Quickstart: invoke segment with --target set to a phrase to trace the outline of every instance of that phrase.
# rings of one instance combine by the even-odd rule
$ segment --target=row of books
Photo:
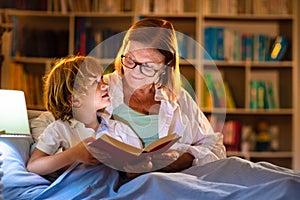
[[[254,0],[253,3],[253,13],[256,14],[279,14],[283,15],[285,14],[289,14],[290,9],[292,6],[292,1],[288,0]]]
[[[50,1],[48,9],[50,11],[66,13],[71,12],[110,12],[108,13],[115,12],[123,12],[132,11],[133,7],[133,3],[132,0],[83,0],[85,1],[79,0],[48,0]]]
[[[42,76],[37,73],[33,73],[29,71],[26,70],[29,70],[23,64],[15,62],[11,62],[9,68],[9,77],[15,77],[9,79],[9,84],[8,88],[16,90],[20,90],[24,91],[25,96],[27,105],[36,105],[41,106],[43,105],[42,92],[42,82],[41,77]]]
[[[160,14],[165,13],[179,13],[188,12],[192,11],[195,7],[195,0],[140,0],[139,2],[139,6],[138,10],[143,14],[154,13]],[[185,5],[189,5],[190,6],[185,6]]]
[[[216,132],[221,132],[223,135],[223,142],[225,146],[227,151],[240,151],[244,152],[257,151],[279,151],[279,127],[276,125],[271,125],[267,122],[263,120],[258,120],[256,124],[252,125],[248,125],[236,120],[231,120],[223,121],[217,118],[217,116],[208,116],[212,126]]]
[[[76,19],[75,47],[76,48],[75,52],[82,55],[85,55],[92,51],[97,57],[106,58],[114,58],[122,43],[125,32],[117,30],[113,30],[109,28],[101,29],[103,30],[96,29],[92,27],[87,19],[83,17]],[[194,38],[195,36],[192,34],[185,34],[180,32],[176,32],[180,57],[183,59],[194,59],[196,56],[196,46],[197,44]],[[105,41],[105,40],[110,38],[111,41]],[[109,38],[113,36],[116,37]],[[102,41],[106,42],[101,43]]]
[[[196,51],[197,43],[194,38],[196,37],[192,34],[185,34],[180,32],[176,32],[176,34],[178,45],[179,53],[181,58],[184,59],[195,59],[196,57]]]
[[[226,15],[245,14],[283,14],[289,14],[289,12],[291,5],[290,6],[291,1],[287,0],[255,0],[251,1],[247,0],[205,0],[204,7],[204,13],[209,14],[222,14]]]
[[[59,57],[68,55],[68,31],[66,30],[54,31],[56,30],[43,30],[31,28],[20,26],[19,27],[17,22],[14,26],[14,30],[12,32],[12,48],[11,55],[14,56],[38,57],[48,57],[50,58],[55,57]]]
[[[249,98],[250,96],[249,107],[251,109],[274,109],[279,108],[279,99],[278,76],[278,72],[273,70],[274,71],[268,70],[270,71],[260,71],[252,72],[251,74],[250,89],[250,93]]]
[[[241,138],[241,126],[240,122],[232,120],[229,120],[224,123],[223,131],[222,129],[223,137],[223,142],[225,146],[227,151],[238,151],[240,150]]]
[[[23,10],[33,10],[46,11],[66,13],[71,12],[121,12],[132,11],[133,5],[132,0],[16,0],[10,1],[0,0],[0,8],[9,8]]]
[[[76,19],[75,45],[75,54],[86,55],[92,52],[94,57],[103,58],[115,58],[119,49],[120,49],[123,39],[125,32],[114,30],[107,28],[101,30],[92,28],[85,17]]]
[[[25,10],[34,10],[47,11],[48,7],[48,1],[51,1],[49,0],[8,0],[10,1],[4,0],[0,0],[0,8],[7,8]]]
[[[210,122],[211,125],[215,132],[219,132],[223,134],[223,143],[225,146],[227,151],[240,151],[241,149],[241,136],[242,126],[243,126],[240,121],[234,120],[229,120],[223,121],[226,119],[224,118],[220,118],[220,116],[208,114],[207,117]]]
[[[206,70],[204,74],[203,92],[202,101],[202,106],[207,109],[218,108],[225,108],[232,109],[236,108],[236,104],[233,96],[232,89],[228,82],[224,81],[224,79],[220,77],[219,72],[215,70]]]
[[[204,47],[207,53],[204,56],[205,59],[221,60],[234,61],[242,61],[246,60],[255,61],[277,61],[287,59],[286,54],[288,50],[288,42],[287,38],[283,35],[279,35],[275,37],[263,34],[259,34],[241,33],[230,28],[226,27],[205,27],[204,32]]]

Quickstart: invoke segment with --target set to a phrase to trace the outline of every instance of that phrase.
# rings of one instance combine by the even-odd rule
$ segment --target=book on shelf
[[[245,33],[235,30],[231,27],[213,26],[208,26],[204,28],[204,47],[206,51],[204,55],[205,60],[235,61],[257,61],[261,62],[268,61],[279,61],[284,59],[288,59],[286,55],[289,50],[288,41],[287,37],[284,35],[271,36],[266,34],[256,33]]]
[[[236,105],[235,100],[232,93],[232,90],[228,82],[224,81],[224,86],[226,98],[226,106],[228,109],[232,109],[236,108]]]
[[[48,3],[50,0],[41,0],[37,1],[21,0],[16,0],[12,1],[0,1],[0,8],[9,8],[23,10],[34,10],[43,11],[47,11],[47,7]]]
[[[215,108],[236,108],[235,100],[234,100],[231,87],[230,87],[229,83],[222,78],[224,76],[222,71],[216,70],[206,70],[204,74],[203,93],[203,107],[210,109]]]
[[[170,13],[181,13],[187,11],[188,8],[185,7],[186,0],[171,0],[173,1],[167,0],[139,0],[138,3],[138,10],[143,14],[155,13],[159,14]],[[193,2],[188,2],[190,3],[189,5]]]
[[[289,2],[292,2],[288,0],[254,0],[253,3],[253,14],[283,14],[281,15],[288,14],[289,12]]]
[[[238,12],[238,6],[240,6],[240,1],[234,0],[205,0],[204,3],[204,13],[207,14],[221,14],[228,15],[237,14]]]
[[[212,27],[208,26],[210,27],[205,27],[204,32],[204,47],[209,57],[206,57],[204,54],[204,59],[211,60],[224,60],[224,38],[224,34],[225,28],[223,27]]]
[[[146,156],[165,152],[175,143],[181,138],[175,133],[173,133],[154,141],[143,148],[138,148],[131,145],[127,144],[112,137],[107,134],[104,134],[96,140],[90,143],[88,147],[92,147],[92,151],[96,157],[98,151],[103,151],[108,152],[112,159],[107,163],[114,166],[118,166],[127,162],[132,162],[137,161],[142,159]]]
[[[48,0],[48,4],[47,9],[49,11],[65,13],[72,12],[110,12],[110,13],[114,12],[131,11],[132,9],[132,4],[130,0],[88,0],[84,1],[80,0]]]
[[[92,27],[90,22],[87,18],[83,17],[76,18],[75,44],[75,50],[76,54],[83,55],[87,55],[91,53],[94,56],[100,58],[115,58],[117,54],[117,51],[120,47],[122,42],[122,38],[125,33],[120,31],[113,30],[109,28],[105,28],[100,30]],[[116,37],[110,38],[111,37],[118,34],[121,34]]]
[[[195,54],[196,50],[195,37],[193,34],[182,33],[180,32],[176,32],[177,42],[178,40],[178,46],[179,54],[181,59],[193,59],[197,56]]]
[[[287,38],[283,35],[280,35],[275,37],[274,41],[270,50],[270,55],[269,60],[272,61],[279,61],[283,59],[287,50],[288,44]]]
[[[10,78],[8,85],[9,90],[10,89],[23,91],[25,95],[27,105],[32,105],[30,106],[37,105],[43,105],[42,92],[42,87],[41,78],[39,75],[26,70],[24,64],[15,62],[11,62],[9,68],[9,77],[13,77],[15,78]],[[34,91],[36,92],[31,92]]]
[[[68,30],[44,30],[25,27],[21,25],[19,27],[17,17],[13,17],[13,21],[15,22],[13,32],[12,39],[12,43],[11,56],[39,57],[53,58],[54,57],[60,57],[64,56],[68,54]]]
[[[214,86],[215,82],[213,78],[213,74],[209,72],[205,72],[204,77],[204,82],[203,87],[204,85],[203,96],[203,101],[204,105],[203,106],[209,109],[215,108],[216,107],[220,107],[216,89]]]
[[[204,3],[204,13],[207,14],[222,14],[226,15],[247,14],[288,14],[289,12],[289,0],[255,0],[251,1],[245,0],[205,0]]]
[[[249,98],[250,106],[249,104],[250,109],[274,109],[279,108],[279,101],[278,76],[278,72],[274,70],[270,70],[268,71],[255,71],[251,72],[250,89],[250,93]]]
[[[229,120],[225,122],[222,133],[223,133],[223,141],[227,151],[239,151],[240,149],[240,145],[241,141],[240,136],[241,138],[241,126],[240,122],[232,120]]]

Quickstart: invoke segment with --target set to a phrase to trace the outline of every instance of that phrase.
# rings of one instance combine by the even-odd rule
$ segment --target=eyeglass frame
[[[133,67],[129,67],[124,64],[123,62],[123,58],[124,58],[128,57],[122,54],[121,57],[121,64],[125,67],[129,69],[133,69],[137,66],[141,67],[139,69],[142,74],[147,77],[154,77],[158,71],[159,71],[161,70],[156,70],[152,68],[151,68],[154,72],[155,73],[151,76],[144,74],[142,70],[142,67],[146,67],[143,65],[147,64],[147,62],[143,63],[140,63],[133,60],[131,61],[135,64],[134,65]]]

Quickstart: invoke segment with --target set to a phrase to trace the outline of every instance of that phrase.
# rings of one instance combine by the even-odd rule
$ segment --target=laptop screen
[[[0,89],[0,136],[9,136],[7,135],[13,136],[13,135],[17,136],[19,135],[30,136],[30,131],[28,119],[27,110],[24,92],[23,91],[15,90],[8,90]]]

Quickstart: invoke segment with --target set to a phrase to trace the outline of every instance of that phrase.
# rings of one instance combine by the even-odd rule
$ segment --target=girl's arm
[[[97,159],[92,156],[85,146],[86,146],[86,143],[90,142],[95,139],[91,138],[88,138],[75,146],[68,149],[62,152],[53,155],[49,155],[40,150],[36,148],[33,152],[27,164],[27,170],[38,174],[43,175],[49,174],[58,170],[66,167],[69,166],[75,162],[79,162],[92,165],[96,165],[100,163]]]

